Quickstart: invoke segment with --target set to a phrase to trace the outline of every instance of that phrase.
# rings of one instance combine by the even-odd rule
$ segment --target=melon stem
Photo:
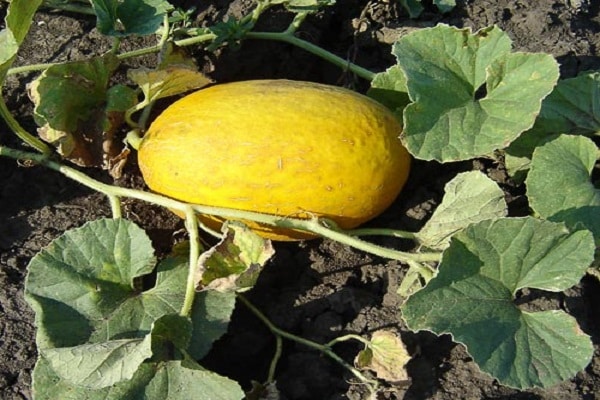
[[[75,169],[52,160],[42,154],[27,152],[3,146],[0,146],[0,156],[6,156],[14,159],[31,161],[61,173],[67,177],[109,197],[127,197],[143,201],[186,213],[190,207],[197,213],[217,216],[229,219],[254,221],[272,226],[302,230],[316,234],[380,257],[397,260],[408,264],[416,263],[440,262],[442,252],[409,253],[388,248],[371,243],[337,230],[332,229],[326,226],[325,222],[318,219],[295,219],[261,213],[186,203],[153,193],[123,187],[115,186],[98,181]]]

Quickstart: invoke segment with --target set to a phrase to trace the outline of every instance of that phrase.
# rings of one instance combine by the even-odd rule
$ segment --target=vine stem
[[[348,363],[334,352],[332,350],[328,344],[323,345],[282,330],[276,326],[255,306],[244,296],[238,293],[237,297],[256,317],[260,319],[275,336],[287,339],[322,352],[342,366],[350,372],[363,383],[368,385],[373,393],[376,390],[377,382],[366,377],[357,369]],[[348,339],[348,336],[352,336],[352,338],[356,338],[356,335],[347,335],[343,338]],[[364,339],[360,338],[362,342]]]
[[[248,32],[245,37],[248,39],[260,39],[280,41],[294,45],[320,57],[333,64],[338,66],[344,70],[349,70],[365,80],[372,81],[376,73],[359,66],[328,51],[314,44],[299,38],[292,33],[287,31],[283,32]]]
[[[40,71],[56,65],[63,65],[61,61],[56,63],[46,63],[34,64],[11,68],[7,71],[7,75],[11,75],[30,72]],[[122,60],[159,52],[163,46],[159,43],[159,44],[152,46],[125,52],[117,55],[118,59]],[[208,34],[199,35],[194,37],[174,41],[175,45],[182,47],[209,41],[214,39],[217,36],[209,32]]]
[[[6,147],[0,145],[0,155],[20,160],[30,160],[61,173],[66,176],[94,190],[104,194],[110,198],[117,197],[128,197],[159,205],[171,209],[187,213],[190,206],[196,213],[212,215],[229,219],[248,220],[284,228],[297,229],[314,233],[360,250],[382,257],[408,263],[422,263],[439,261],[442,254],[438,252],[424,253],[409,253],[383,247],[346,234],[342,231],[331,229],[324,225],[323,221],[317,218],[309,219],[294,219],[254,212],[186,203],[156,194],[139,190],[109,185],[98,181],[75,169],[59,163],[42,154],[32,153]]]
[[[45,155],[48,155],[52,153],[52,151],[49,146],[39,139],[27,132],[12,115],[8,109],[3,96],[0,96],[0,115],[5,121],[11,130],[25,143],[32,147],[39,152]]]
[[[364,79],[369,81],[373,80],[375,73],[338,56],[316,45],[295,36],[292,30],[287,30],[283,32],[247,32],[245,38],[248,39],[253,39],[272,40],[285,42],[294,45],[320,57],[344,70],[349,70]],[[62,63],[41,63],[12,68],[8,70],[7,75],[31,72],[43,70]],[[175,45],[182,47],[214,40],[216,36],[213,32],[188,38],[174,41]],[[121,60],[159,52],[162,47],[161,43],[156,45],[123,53],[116,56]]]

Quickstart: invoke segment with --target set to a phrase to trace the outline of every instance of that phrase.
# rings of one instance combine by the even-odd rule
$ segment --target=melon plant
[[[95,135],[113,133],[122,119],[136,132],[147,131],[139,143],[139,166],[153,193],[102,183],[50,156],[53,149],[21,127],[0,99],[0,113],[12,130],[38,153],[0,146],[0,155],[47,166],[109,197],[114,219],[90,222],[59,237],[30,261],[25,296],[36,312],[38,359],[33,376],[34,398],[147,399],[188,399],[200,392],[211,398],[237,399],[245,396],[237,383],[202,368],[198,362],[225,331],[237,298],[264,322],[281,343],[282,337],[323,352],[348,370],[373,393],[381,380],[396,384],[407,379],[404,368],[409,356],[395,332],[374,332],[370,340],[350,333],[322,345],[280,330],[240,294],[251,287],[275,249],[267,238],[288,240],[321,236],[400,263],[389,266],[406,269],[397,293],[405,300],[399,310],[408,328],[450,335],[465,346],[483,372],[514,388],[549,387],[570,378],[589,364],[595,347],[575,319],[560,310],[532,311],[515,302],[525,289],[560,292],[576,284],[587,271],[598,275],[596,251],[600,235],[600,193],[590,178],[598,159],[597,143],[591,140],[600,130],[597,102],[600,76],[593,72],[559,83],[558,63],[549,55],[513,52],[510,38],[496,26],[474,31],[442,25],[417,31],[399,38],[392,49],[398,63],[377,75],[294,35],[306,16],[331,0],[259,0],[253,13],[210,27],[170,26],[176,15],[165,0],[112,1],[110,12],[102,12],[104,2],[91,0],[100,32],[118,38],[111,53],[78,62],[10,68],[40,0],[12,0],[2,36],[7,47],[0,57],[0,76],[34,70],[45,70],[30,88],[37,124],[60,139],[59,154],[72,161],[63,149],[82,133],[102,140],[101,159],[119,168],[129,149],[112,159],[104,147],[115,138]],[[387,107],[349,90],[315,83],[266,80],[220,84],[195,92],[174,103],[145,130],[154,101],[203,87],[210,81],[174,48],[209,42],[207,49],[238,45],[242,39],[274,39],[301,47],[371,82],[369,94]],[[477,170],[459,174],[446,184],[443,199],[419,233],[396,229],[354,228],[381,213],[397,197],[409,174],[410,157],[442,163],[487,158],[501,163],[504,154],[525,174],[531,217],[508,217],[505,193],[494,180]],[[120,198],[134,198],[171,209],[185,217],[189,241],[158,262],[142,229],[121,217]],[[160,66],[127,71],[131,83],[110,86],[121,60],[161,49]],[[281,4],[295,16],[284,32],[255,32],[254,24],[265,9]],[[158,46],[120,54],[120,36],[153,33],[159,26],[163,34]],[[235,220],[223,223],[221,241],[210,249],[201,249],[197,215],[215,229],[226,219],[243,220],[254,232]],[[417,246],[411,253],[387,248],[357,237],[383,235],[415,240]],[[333,352],[333,345],[349,338],[365,344],[354,367]],[[265,386],[274,388],[279,350],[272,360]],[[130,5],[144,3],[146,13],[133,14]],[[151,273],[156,284],[144,283]],[[362,373],[369,369],[378,379]]]

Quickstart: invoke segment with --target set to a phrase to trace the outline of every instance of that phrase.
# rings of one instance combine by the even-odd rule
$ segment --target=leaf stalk
[[[185,211],[185,225],[189,235],[190,248],[189,255],[189,265],[184,302],[180,314],[185,317],[191,317],[192,310],[196,292],[195,287],[195,278],[197,265],[200,254],[200,241],[198,227],[198,219],[192,207],[188,206]]]

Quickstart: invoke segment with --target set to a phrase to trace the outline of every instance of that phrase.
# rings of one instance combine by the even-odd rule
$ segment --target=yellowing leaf
[[[369,346],[358,354],[355,360],[355,364],[358,368],[371,370],[376,374],[378,378],[394,384],[396,384],[410,381],[406,369],[406,365],[411,359],[403,343],[397,334],[391,331],[385,330],[380,330],[373,333]]]
[[[212,81],[203,74],[184,65],[170,65],[164,69],[156,70],[141,68],[129,71],[128,76],[132,80],[142,89],[147,102],[151,102],[163,98],[179,94],[208,85]]]

